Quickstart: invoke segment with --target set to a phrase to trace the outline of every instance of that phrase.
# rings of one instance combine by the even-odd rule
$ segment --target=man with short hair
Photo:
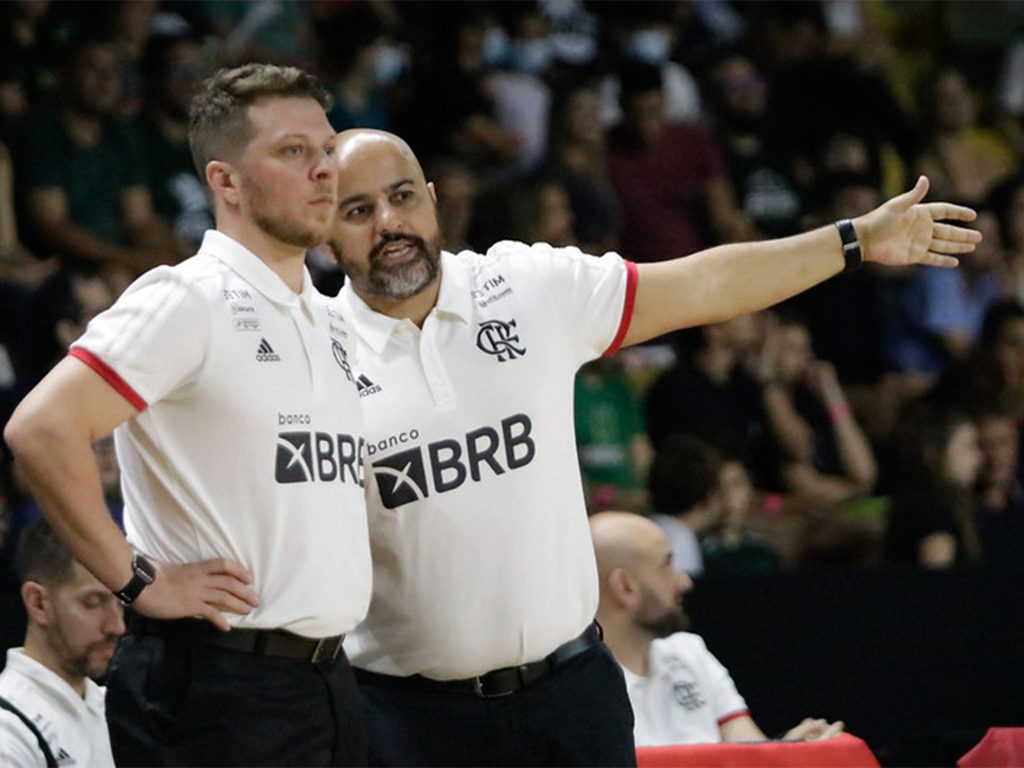
[[[97,767],[114,766],[104,713],[104,690],[91,679],[104,677],[124,627],[121,605],[112,593],[70,555],[69,551],[44,521],[39,521],[25,532],[21,539],[16,565],[27,618],[27,629],[23,647],[8,650],[6,667],[0,675],[0,695],[18,714],[0,702],[0,764],[14,768],[49,765],[45,750],[60,764]]]
[[[315,291],[304,265],[305,250],[323,241],[336,210],[337,171],[332,159],[334,133],[325,116],[326,93],[312,76],[293,68],[254,64],[215,73],[191,104],[190,141],[195,164],[212,192],[218,229],[208,231],[198,254],[179,265],[154,269],[134,283],[111,309],[96,317],[71,351],[21,404],[4,433],[45,515],[75,554],[107,587],[136,609],[110,672],[108,714],[114,756],[122,764],[169,765],[338,765],[364,762],[365,743],[351,670],[341,648],[342,638],[364,617],[371,590],[362,471],[362,423],[347,351],[354,341],[344,316]],[[127,541],[108,516],[90,444],[113,430],[122,471]]]
[[[701,743],[764,741],[768,739],[751,717],[726,668],[710,653],[700,636],[684,631],[689,623],[683,608],[683,597],[693,586],[691,578],[673,565],[671,548],[663,531],[653,521],[633,513],[601,512],[590,518],[600,584],[600,600],[597,617],[605,633],[605,641],[622,667],[635,718],[635,739],[638,746]],[[840,734],[844,723],[807,718],[784,735],[787,740],[815,740]]]
[[[948,254],[969,252],[979,235],[937,219],[971,219],[971,210],[943,203],[922,204],[928,181],[862,217],[784,240],[729,245],[666,262],[636,265],[613,253],[596,259],[575,249],[500,241],[485,254],[441,252],[435,193],[408,144],[390,133],[352,129],[337,138],[339,204],[329,243],[348,278],[336,306],[353,321],[359,337],[357,379],[366,422],[370,535],[374,561],[373,601],[366,621],[353,633],[349,646],[367,709],[371,762],[384,765],[604,765],[633,763],[632,717],[619,670],[593,622],[599,596],[573,432],[573,379],[582,363],[678,328],[716,322],[773,304],[866,259],[891,264],[956,265]]]

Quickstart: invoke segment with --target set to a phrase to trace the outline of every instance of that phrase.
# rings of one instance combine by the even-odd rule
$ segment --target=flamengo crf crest
[[[481,322],[477,334],[476,343],[479,349],[486,353],[497,357],[499,362],[504,362],[525,355],[527,349],[519,344],[519,336],[514,334],[516,323],[514,319],[507,322],[501,320],[493,319]]]

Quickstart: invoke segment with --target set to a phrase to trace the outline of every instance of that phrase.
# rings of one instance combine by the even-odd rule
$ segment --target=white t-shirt
[[[748,714],[747,706],[726,669],[708,650],[702,638],[692,633],[682,632],[652,642],[649,655],[650,673],[647,677],[638,676],[623,666],[627,688],[635,718],[634,738],[637,746],[650,746],[703,743],[717,743],[721,741],[720,726],[731,719]]]
[[[367,438],[367,490],[374,569],[374,595],[366,622],[351,635],[346,647],[355,666],[390,675],[420,674],[436,679],[463,679],[497,668],[538,660],[581,632],[594,619],[598,588],[575,447],[573,417],[574,375],[583,363],[617,348],[628,327],[635,288],[635,267],[613,253],[597,258],[572,250],[504,241],[486,253],[442,254],[442,281],[438,302],[421,327],[373,312],[345,285],[338,301],[359,332],[359,375]]]
[[[356,342],[339,310],[313,289],[307,272],[299,295],[253,254],[223,233],[208,231],[198,255],[176,266],[155,268],[134,282],[112,308],[95,318],[70,352],[95,370],[137,407],[138,414],[114,431],[122,477],[126,530],[133,547],[161,562],[180,563],[225,557],[250,569],[261,605],[246,616],[225,614],[235,627],[282,628],[312,638],[349,632],[366,615],[371,577],[364,499],[362,422],[348,353]]]
[[[699,541],[692,529],[673,515],[655,514],[651,518],[662,530],[669,542],[672,551],[674,567],[690,575],[699,575],[704,571],[703,555]]]
[[[104,710],[105,689],[86,678],[84,699],[56,673],[26,655],[21,647],[7,650],[5,667],[0,676],[0,695],[12,703],[35,724],[42,734],[59,765],[86,768],[105,768],[114,766]],[[35,736],[17,716],[0,708],[0,766],[7,768],[45,768],[46,761]]]

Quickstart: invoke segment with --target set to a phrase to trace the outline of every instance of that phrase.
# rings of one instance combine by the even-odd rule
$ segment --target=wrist
[[[854,222],[849,219],[840,219],[834,224],[838,231],[840,236],[844,266],[842,270],[844,274],[858,269],[863,261],[862,244],[859,237],[859,232]]]
[[[144,589],[151,585],[155,581],[157,574],[156,569],[150,561],[141,555],[135,553],[131,562],[132,575],[128,582],[122,587],[113,593],[124,606],[129,606],[137,599]]]

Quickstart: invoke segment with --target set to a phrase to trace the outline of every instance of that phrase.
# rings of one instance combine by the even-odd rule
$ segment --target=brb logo
[[[526,351],[525,347],[518,346],[519,336],[513,333],[517,323],[514,319],[507,322],[501,320],[493,319],[480,323],[476,341],[477,347],[484,352],[497,357],[499,361],[513,360],[524,355]]]
[[[278,433],[275,469],[275,480],[282,484],[314,482],[352,482],[362,487],[364,483],[363,466],[364,440],[350,435],[310,431],[291,431]],[[297,422],[309,424],[309,417],[302,414],[291,416],[279,415],[279,423],[297,423],[289,420],[304,416],[306,420]]]
[[[516,414],[502,420],[498,428],[486,426],[467,432],[463,439],[445,439],[399,452],[373,462],[372,467],[383,505],[391,509],[428,497],[432,491],[439,494],[453,490],[463,485],[469,476],[474,482],[480,482],[484,465],[496,476],[527,465],[535,458],[536,448],[531,436],[532,424],[527,414]],[[381,441],[367,446],[368,455],[419,435],[415,431]]]

